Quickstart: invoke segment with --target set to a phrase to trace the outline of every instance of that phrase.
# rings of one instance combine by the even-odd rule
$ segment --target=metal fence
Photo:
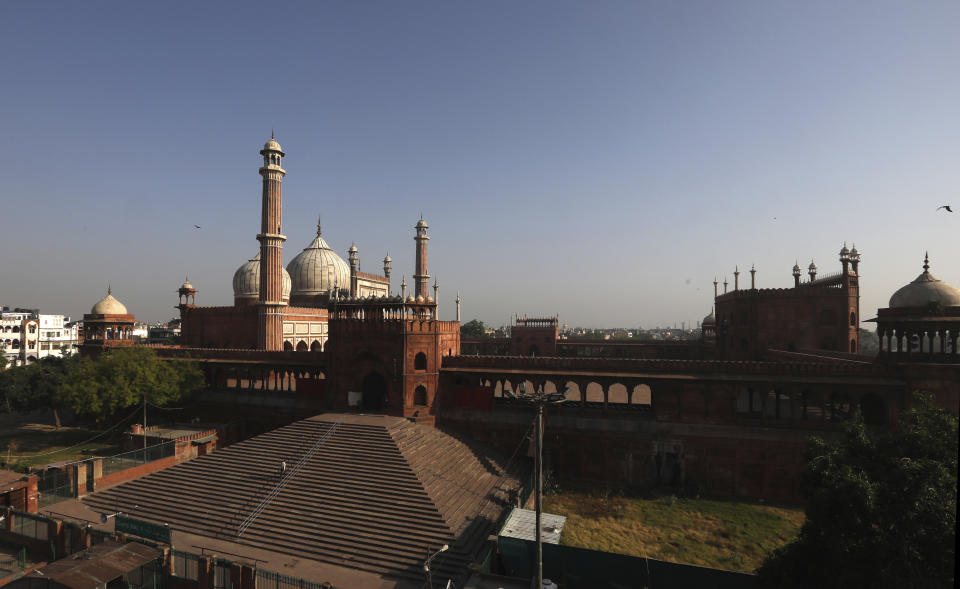
[[[144,448],[108,457],[102,458],[102,475],[104,476],[118,472],[137,466],[174,455],[176,450],[176,441],[172,440]]]
[[[0,578],[23,571],[26,567],[26,548],[21,548],[16,555],[0,555]]]
[[[26,537],[39,540],[48,540],[49,518],[13,509],[14,519],[13,533]]]
[[[38,504],[40,508],[68,499],[77,497],[76,481],[70,472],[65,469],[55,468],[50,468],[38,473]]]
[[[293,577],[258,568],[256,571],[256,589],[336,589],[333,585],[327,582],[317,582],[295,577]]]
[[[215,558],[212,565],[214,581],[213,586],[214,589],[233,589],[233,585],[230,576],[231,562],[223,559]]]
[[[173,576],[188,580],[197,581],[199,577],[198,572],[199,569],[198,564],[199,555],[174,549],[171,552]]]

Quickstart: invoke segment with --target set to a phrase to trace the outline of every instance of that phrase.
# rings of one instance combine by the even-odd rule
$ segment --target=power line
[[[139,410],[139,408],[132,413],[113,426],[94,436],[84,441],[74,445],[50,452],[40,454],[36,454],[15,456],[7,456],[7,458],[29,458],[40,457],[60,453],[81,446],[102,436],[108,433],[119,426],[137,414]]]

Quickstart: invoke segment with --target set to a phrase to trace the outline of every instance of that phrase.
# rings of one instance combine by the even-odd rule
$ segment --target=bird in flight
[[[947,212],[953,212],[950,205],[942,205],[935,210],[939,211],[941,209],[946,209]]]
[[[196,229],[200,229],[202,228],[198,225],[194,224],[194,226]]]

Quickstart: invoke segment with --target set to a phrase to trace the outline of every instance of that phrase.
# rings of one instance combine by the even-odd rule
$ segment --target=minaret
[[[861,259],[861,255],[854,244],[850,252],[849,257],[850,262],[852,270],[854,274],[858,274],[858,266]]]
[[[354,243],[352,244],[348,251],[348,257],[350,268],[350,296],[354,298],[358,296],[358,251]]]
[[[794,278],[795,286],[797,288],[800,284],[801,269],[799,266],[798,261],[795,261],[795,264],[792,270],[792,274]]]
[[[415,297],[421,297],[425,301],[428,296],[429,281],[428,266],[428,257],[427,242],[429,238],[426,233],[428,226],[422,216],[415,226],[416,234],[414,238],[416,242],[416,252],[415,273],[414,277],[415,283]]]
[[[282,327],[284,303],[282,299],[282,247],[286,238],[282,233],[281,194],[282,182],[285,172],[281,167],[282,159],[285,155],[279,143],[272,137],[260,152],[264,159],[259,172],[262,177],[262,217],[261,230],[257,237],[261,245],[260,269],[258,344],[258,348],[264,350],[282,350]]]
[[[406,289],[407,285],[405,281],[405,274],[402,278],[401,287],[401,298],[404,302],[406,299]]]
[[[392,261],[388,253],[383,260],[384,277],[387,279],[388,287],[388,295],[390,294],[390,290],[389,286],[392,267]]]
[[[719,284],[716,277],[715,277],[713,282],[714,290],[714,298],[716,299],[718,295],[718,284]]]
[[[461,320],[461,299],[459,291],[457,292],[456,303],[456,321],[459,323]]]
[[[433,285],[433,289],[434,293],[433,298],[434,303],[438,303],[438,279],[437,281],[436,277]]]
[[[752,265],[750,272],[751,274],[751,290],[755,290],[756,289],[755,282],[755,276],[756,272],[755,265]]]
[[[847,247],[846,242],[844,242],[843,246],[839,253],[839,258],[841,262],[842,266],[842,273],[845,277],[848,273],[849,257],[849,251]]]
[[[734,275],[735,277],[734,290],[737,291],[739,290],[739,275],[740,273],[738,267],[736,265]]]
[[[726,276],[723,283],[724,289],[724,294],[726,294],[728,290],[728,282]]]
[[[808,272],[811,283],[816,279],[817,271],[817,267],[812,259],[808,268]]]

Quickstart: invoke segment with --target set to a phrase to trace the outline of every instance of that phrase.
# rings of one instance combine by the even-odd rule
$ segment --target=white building
[[[63,315],[40,314],[34,310],[18,309],[11,311],[4,309],[0,314],[0,350],[6,357],[10,365],[20,365],[29,364],[41,358],[52,356],[62,357],[65,350],[68,354],[76,352],[79,342],[77,324],[69,325],[70,318]]]

